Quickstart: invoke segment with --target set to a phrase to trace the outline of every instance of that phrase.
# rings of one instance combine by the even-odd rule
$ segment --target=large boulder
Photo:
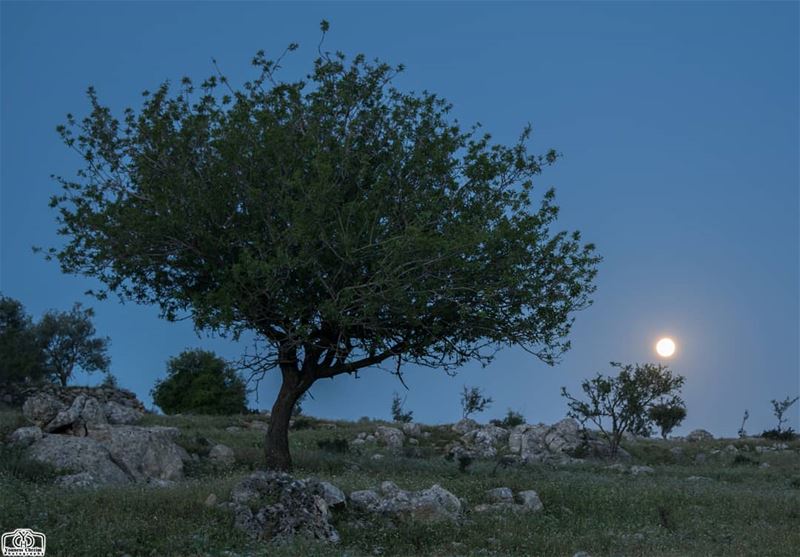
[[[402,429],[403,433],[407,436],[411,438],[417,438],[421,436],[422,430],[420,424],[411,422],[403,424]]]
[[[105,417],[108,423],[116,425],[128,425],[136,423],[143,417],[144,413],[136,408],[124,405],[112,400],[105,403],[104,408]]]
[[[209,460],[218,468],[230,468],[234,466],[235,462],[235,455],[233,450],[228,446],[221,444],[215,444],[209,451],[208,456]]]
[[[183,478],[184,451],[174,441],[176,428],[127,426],[111,426],[107,425],[91,428],[88,433],[89,437],[104,446],[120,466],[125,468],[129,475],[137,481],[169,480],[174,481]]]
[[[50,434],[43,437],[31,445],[29,452],[30,457],[38,461],[49,464],[55,468],[75,474],[86,473],[84,477],[85,483],[90,483],[95,485],[118,484],[128,484],[134,479],[116,463],[109,450],[96,440],[88,437],[80,437]]]
[[[350,505],[357,511],[379,514],[389,518],[408,519],[421,522],[434,522],[457,519],[461,512],[461,503],[457,497],[447,490],[436,484],[427,489],[415,492],[406,491],[399,488],[392,482],[382,482],[379,493],[373,490],[363,490],[350,493]]]
[[[26,399],[23,405],[23,415],[32,423],[41,428],[46,426],[63,410],[68,407],[56,397],[48,393],[43,392],[34,395]]]
[[[571,460],[571,455],[586,443],[579,424],[574,419],[568,418],[549,426],[544,424],[531,425],[523,424],[512,429],[508,436],[509,451],[513,454],[518,454],[524,462],[561,461]]]
[[[25,447],[29,446],[43,437],[43,431],[37,426],[32,426],[28,427],[19,428],[7,436],[7,441],[11,444],[21,447]]]
[[[465,446],[469,448],[471,452],[477,456],[487,458],[494,457],[497,453],[496,445],[503,443],[509,438],[509,433],[506,429],[490,424],[491,425],[481,426],[463,435],[461,439]]]
[[[405,437],[404,433],[399,429],[393,427],[379,426],[375,432],[376,439],[391,449],[400,449],[403,445]]]
[[[235,527],[243,531],[253,538],[257,539],[280,542],[288,542],[297,536],[334,543],[339,542],[339,534],[331,524],[329,507],[324,498],[318,494],[321,488],[315,480],[295,480],[286,473],[260,471],[252,474],[238,483],[231,492],[231,502],[225,505],[233,511]]]
[[[464,418],[452,426],[452,430],[455,432],[463,435],[480,427],[476,421],[469,418]]]

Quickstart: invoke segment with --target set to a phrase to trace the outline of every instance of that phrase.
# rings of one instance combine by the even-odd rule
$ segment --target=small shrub
[[[473,463],[474,459],[469,455],[461,453],[457,456],[458,470],[462,473],[466,473],[470,465]]]
[[[734,458],[732,464],[735,465],[750,465],[755,466],[759,464],[759,462],[745,455],[737,454]]]
[[[775,428],[777,429],[767,430],[761,433],[761,437],[767,439],[782,441],[792,441],[796,438],[796,434],[792,428],[782,429]]]
[[[395,422],[406,423],[410,423],[413,419],[413,411],[408,411],[406,412],[402,409],[406,399],[401,400],[399,394],[395,392],[393,395],[391,410],[392,417]]]
[[[778,421],[776,431],[780,433],[783,431],[783,424],[789,420],[783,417],[787,410],[798,401],[800,397],[796,397],[792,399],[788,396],[784,401],[773,400],[770,401],[773,406],[773,412]]]
[[[317,441],[317,445],[320,450],[331,453],[338,453],[340,454],[347,453],[349,449],[349,442],[345,439],[323,439]]]
[[[300,416],[293,419],[291,423],[291,429],[295,430],[312,429],[315,427],[316,423],[312,418],[304,416]]]
[[[507,428],[512,428],[525,423],[525,418],[521,413],[508,409],[506,416],[499,422],[500,427]]]
[[[743,439],[747,437],[747,433],[745,429],[745,426],[746,422],[749,418],[749,411],[746,409],[744,413],[741,425],[738,431],[738,436]]]

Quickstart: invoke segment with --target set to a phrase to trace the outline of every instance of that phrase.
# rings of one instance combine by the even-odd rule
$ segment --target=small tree
[[[745,429],[745,426],[746,422],[749,418],[749,411],[746,409],[744,412],[742,422],[740,427],[738,431],[738,434],[739,438],[745,438],[747,437],[747,433]]]
[[[392,417],[395,422],[408,423],[413,420],[413,411],[404,412],[403,407],[405,400],[400,398],[399,394],[395,392],[393,395],[391,410]]]
[[[167,379],[157,381],[151,393],[154,401],[166,414],[185,413],[226,415],[246,412],[246,384],[228,364],[225,360],[208,351],[196,349],[184,351],[176,357],[170,358],[167,364]]]
[[[462,417],[465,418],[474,413],[478,413],[482,412],[490,406],[493,401],[492,398],[484,396],[482,390],[478,387],[470,387],[464,386],[461,396]]]
[[[673,429],[679,425],[685,418],[687,413],[683,403],[674,404],[662,403],[651,405],[648,411],[649,418],[660,430],[662,438],[666,439]]]
[[[55,311],[46,312],[36,327],[44,353],[45,365],[48,373],[64,387],[73,376],[77,367],[88,373],[98,371],[107,372],[111,361],[106,352],[110,341],[107,337],[96,337],[95,327],[91,321],[95,312],[90,308],[83,309],[80,303],[75,303],[71,310],[65,312]]]
[[[667,367],[660,364],[627,365],[611,362],[611,366],[620,370],[616,377],[608,377],[598,374],[595,378],[586,380],[580,385],[587,401],[581,400],[568,393],[565,387],[562,387],[562,396],[568,400],[569,416],[579,420],[584,426],[589,420],[598,427],[608,444],[612,458],[616,456],[623,434],[627,432],[640,435],[649,435],[651,423],[649,409],[657,400],[670,406],[683,406],[679,391],[685,380],[683,376],[673,374]]]
[[[525,423],[525,419],[522,413],[515,411],[509,408],[506,415],[503,419],[499,421],[499,426],[506,428],[512,428]]]
[[[789,397],[782,401],[774,400],[770,400],[773,407],[773,412],[778,421],[777,429],[777,433],[780,434],[783,432],[783,425],[788,422],[788,419],[783,416],[795,402],[796,403],[800,397],[796,397],[792,399]]]
[[[40,341],[36,333],[36,329],[31,319],[26,313],[22,304],[18,301],[12,298],[0,295],[0,383],[11,384],[16,384],[40,380],[46,376],[44,357]]]

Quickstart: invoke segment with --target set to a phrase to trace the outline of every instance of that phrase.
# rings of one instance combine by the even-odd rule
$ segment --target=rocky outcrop
[[[321,494],[325,489],[316,480],[295,480],[285,473],[260,471],[252,474],[237,484],[231,492],[231,502],[223,504],[233,511],[235,527],[243,531],[253,538],[278,542],[288,542],[298,536],[327,542],[335,543],[339,541],[339,534],[330,522],[331,515],[328,503]]]
[[[694,430],[687,435],[685,439],[690,442],[707,441],[713,440],[714,436],[709,432],[702,429],[698,429]]]
[[[392,482],[386,481],[381,484],[379,490],[364,490],[352,492],[349,497],[350,505],[354,510],[366,513],[377,514],[390,518],[405,519],[422,522],[434,522],[457,519],[461,513],[462,507],[460,500],[450,492],[436,484],[427,489],[415,492],[405,491]]]
[[[143,417],[143,413],[135,408],[123,405],[113,400],[105,401],[82,393],[73,398],[68,404],[54,394],[46,392],[40,392],[25,401],[23,405],[23,414],[28,420],[48,433],[63,433],[81,436],[85,434],[88,427],[110,423],[119,425],[134,423]]]
[[[93,438],[64,435],[46,434],[43,438],[32,444],[29,450],[29,455],[35,460],[49,464],[60,470],[70,472],[74,475],[83,472],[83,483],[87,485],[115,485],[132,483],[133,479],[115,462],[109,450]]]
[[[378,426],[375,432],[375,438],[390,449],[397,450],[402,448],[405,438],[405,434],[399,429],[393,427],[383,426]]]

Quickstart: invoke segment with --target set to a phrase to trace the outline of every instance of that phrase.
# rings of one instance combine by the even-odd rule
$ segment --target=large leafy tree
[[[61,232],[69,241],[55,252],[64,271],[96,277],[123,299],[158,304],[167,319],[190,315],[197,327],[235,334],[250,330],[264,343],[245,362],[259,372],[276,369],[283,375],[266,440],[267,463],[272,468],[289,469],[288,424],[294,403],[316,381],[386,363],[409,363],[450,370],[472,359],[487,362],[502,345],[518,345],[550,364],[565,350],[574,312],[589,305],[598,259],[591,244],[582,244],[579,234],[550,230],[558,212],[552,190],[534,199],[533,179],[558,157],[552,150],[538,157],[527,152],[528,127],[514,145],[497,144],[474,128],[464,130],[450,115],[451,106],[435,94],[399,92],[391,82],[401,67],[321,52],[307,78],[283,82],[276,75],[279,64],[260,53],[252,60],[258,76],[236,89],[221,73],[196,86],[186,78],[177,89],[166,83],[145,96],[142,107],[117,119],[90,88],[91,115],[59,128],[67,145],[78,151],[86,162],[75,180],[61,179],[65,192],[52,200],[60,211]]]
[[[157,382],[152,392],[153,400],[166,414],[183,413],[208,414],[218,414],[225,415],[246,412],[246,385],[225,360],[211,352],[197,349],[185,351],[168,361],[167,366],[168,377]]]
[[[77,368],[87,373],[98,371],[107,372],[110,365],[110,359],[107,352],[110,341],[107,337],[98,337],[93,323],[94,311],[90,308],[84,308],[78,302],[68,311],[47,311],[36,327],[44,355],[46,370],[53,380],[65,387]]]
[[[20,301],[0,294],[0,383],[16,384],[40,380],[45,377],[45,367],[44,356],[39,338],[36,333],[36,328]]]

